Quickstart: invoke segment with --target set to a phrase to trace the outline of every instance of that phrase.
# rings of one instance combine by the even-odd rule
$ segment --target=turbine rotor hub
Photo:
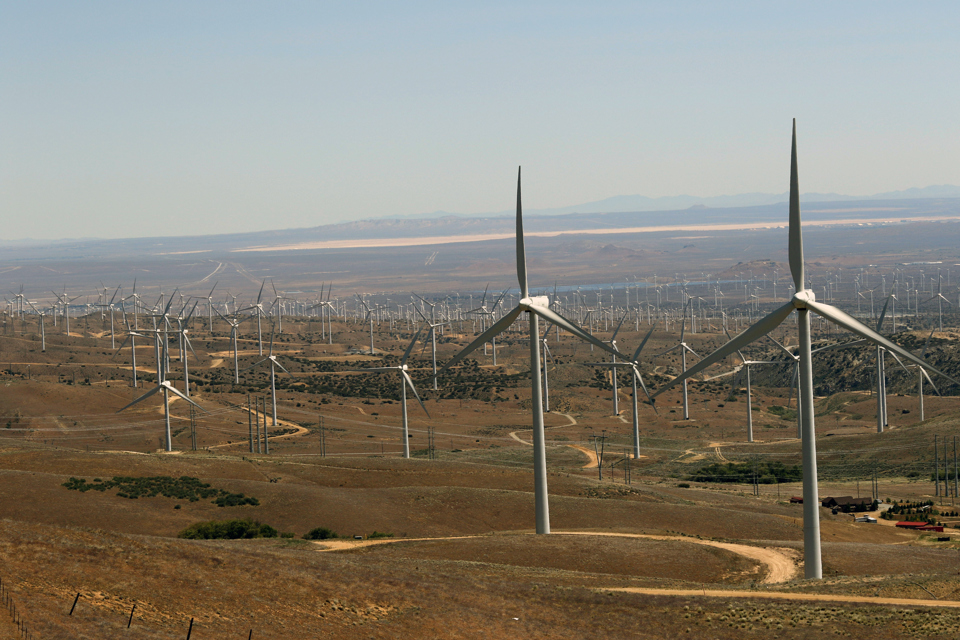
[[[795,307],[799,309],[805,309],[807,305],[807,302],[815,302],[816,300],[815,295],[813,290],[807,289],[796,293],[795,293],[792,299]]]

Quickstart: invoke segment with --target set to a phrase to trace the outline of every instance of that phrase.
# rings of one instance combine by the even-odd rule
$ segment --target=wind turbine
[[[158,357],[158,367],[157,372],[158,378],[158,382],[157,386],[117,411],[119,413],[159,392],[163,392],[165,423],[165,449],[168,453],[172,451],[172,438],[170,425],[169,394],[173,393],[206,413],[209,413],[199,405],[178,390],[168,381],[163,378],[163,372],[162,359]],[[166,352],[167,346],[165,342],[162,349]],[[159,340],[159,332],[156,339]]]
[[[407,400],[407,386],[412,391],[426,415],[430,417],[426,408],[418,394],[411,378],[407,372],[407,361],[414,345],[417,341],[422,331],[422,327],[414,336],[403,355],[399,366],[369,368],[350,370],[355,372],[374,373],[396,371],[400,374],[401,382],[402,433],[403,443],[403,458],[410,458]]]
[[[430,335],[432,354],[433,382],[434,390],[438,390],[437,381],[436,344],[436,328],[451,323],[445,322],[436,323],[432,317],[429,321],[416,305],[412,305],[417,314],[428,324],[430,331]]]
[[[747,441],[750,443],[754,442],[752,411],[751,367],[757,365],[777,365],[784,364],[784,361],[768,360],[748,360],[738,348],[737,353],[742,362],[742,366],[745,371],[747,402],[746,400],[747,419]],[[727,333],[728,340],[730,338],[729,331]],[[732,373],[739,373],[736,370]]]
[[[219,312],[216,308],[214,311],[225,321],[231,326],[231,339],[233,347],[233,352],[235,368],[235,384],[239,384],[238,353],[238,328],[242,319],[238,317],[237,319],[231,320]]]
[[[212,295],[217,286],[218,282],[215,282],[207,297],[208,307],[208,330],[212,335],[213,329],[213,300]],[[135,289],[135,283],[134,286]]]
[[[941,394],[923,367],[917,367],[919,372],[918,379],[918,394],[920,421],[923,422],[925,418],[924,411],[923,388],[923,379],[926,378],[929,383],[933,386],[935,392],[939,395]],[[932,329],[926,340],[922,351],[920,357],[924,358],[931,339],[935,329]]]
[[[45,312],[40,310],[31,302],[27,299],[27,304],[36,312],[39,317],[39,325],[41,341],[41,352],[45,352],[45,327],[44,322]]]
[[[638,404],[638,382],[647,397],[655,413],[659,415],[654,402],[643,380],[638,367],[638,359],[640,354],[656,327],[656,323],[654,323],[629,361],[619,362],[615,361],[611,362],[590,363],[594,366],[615,368],[630,368],[632,376],[632,418],[634,449],[634,458],[638,459],[640,455]]]
[[[518,305],[496,322],[443,366],[437,375],[444,372],[479,347],[510,327],[520,314],[525,312],[529,314],[530,371],[532,397],[535,495],[536,530],[538,534],[550,534],[542,391],[540,383],[540,344],[539,317],[558,325],[567,331],[614,355],[624,358],[623,354],[589,334],[549,308],[549,300],[547,296],[530,297],[529,293],[523,236],[520,179],[520,170],[518,170],[516,228],[516,246],[517,272],[520,289],[520,299]]]
[[[684,340],[686,313],[686,308],[684,308],[681,321],[681,328],[680,341],[677,345],[657,355],[662,356],[680,348],[682,372],[685,374],[687,370],[686,355],[688,351],[697,358],[701,357],[686,344]],[[689,411],[688,389],[686,376],[681,375],[683,384],[682,388],[683,420],[690,420]],[[685,306],[690,303],[689,298]]]
[[[936,295],[923,302],[922,305],[934,300],[938,300],[938,319],[939,331],[943,333],[942,314],[942,305],[944,301],[949,305],[953,304],[941,293],[942,277],[938,271],[938,276],[937,291]]]
[[[269,353],[267,357],[247,367],[244,371],[247,371],[263,363],[270,362],[270,378],[272,406],[272,426],[277,426],[276,384],[276,373],[275,369],[278,367],[285,373],[290,374],[277,360],[273,353],[274,332],[272,330],[269,348]]]
[[[816,302],[813,291],[806,287],[803,258],[796,143],[796,125],[794,120],[793,127],[789,208],[789,264],[795,289],[791,300],[745,330],[690,369],[654,393],[655,397],[774,330],[796,310],[799,341],[799,386],[802,409],[802,439],[805,578],[822,579],[822,563],[820,541],[819,509],[814,410],[810,311],[814,312],[821,317],[891,351],[916,364],[953,380],[908,351],[890,341],[835,307]]]
[[[261,320],[266,314],[263,309],[263,303],[261,302],[263,290],[265,285],[265,278],[262,283],[261,288],[258,295],[257,302],[250,306],[237,312],[238,313],[243,311],[254,310],[257,318],[259,355],[263,355],[262,342],[262,329]]]

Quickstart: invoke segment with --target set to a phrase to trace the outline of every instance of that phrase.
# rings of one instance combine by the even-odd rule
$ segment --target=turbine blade
[[[486,330],[477,338],[445,364],[437,372],[437,377],[455,364],[459,362],[477,348],[488,342],[494,337],[509,327],[522,311],[521,307],[516,307]]]
[[[523,234],[522,217],[520,168],[518,168],[517,202],[516,215],[516,243],[517,265],[517,272],[521,293],[521,298],[525,298],[529,297],[526,268],[524,242]]]
[[[877,323],[876,329],[877,333],[881,331],[883,322],[887,311],[890,300],[893,294],[892,290],[885,301]]]
[[[613,334],[611,338],[611,343],[615,340],[617,335],[623,324],[627,315],[627,311],[625,311]]]
[[[655,322],[650,329],[633,355],[632,361],[635,362],[639,356],[644,347],[651,336],[658,323],[659,322]]]
[[[924,347],[921,353],[921,358],[924,358],[931,338],[932,338],[935,328],[933,328],[927,338],[925,342]]]
[[[119,413],[136,404],[146,399],[160,391],[164,388],[163,385],[158,385],[145,394],[134,400],[116,412]]]
[[[209,413],[208,411],[192,400],[187,396],[168,383],[163,385],[172,393],[178,396],[182,399],[193,405],[205,413]]]
[[[252,369],[257,366],[267,361],[268,361],[269,358],[265,358],[239,371],[241,372],[245,372]]]
[[[736,351],[769,333],[782,323],[795,309],[792,299],[750,327],[679,376],[675,378],[653,394],[654,398],[675,385],[689,378]]]
[[[424,411],[428,418],[430,417],[429,413],[424,404],[419,396],[411,378],[406,371],[400,370],[404,383],[408,385],[421,407]]]
[[[892,352],[890,352],[890,354],[904,371],[905,373],[909,373],[908,369],[905,367],[903,363],[897,355],[896,353]]]
[[[936,386],[924,368],[919,368],[922,374],[934,389],[938,396],[941,394]]]
[[[873,331],[842,311],[829,305],[808,301],[807,306],[810,310],[838,325],[879,345],[922,367],[938,374],[960,386],[960,382],[944,373],[910,352]]]
[[[261,288],[258,295],[257,302],[256,304],[259,304],[261,302],[262,294],[265,284],[265,278],[262,283]]]
[[[810,353],[818,353],[823,351],[844,349],[860,345],[866,343],[866,339],[859,339],[857,340],[841,343],[836,343],[815,349]]]
[[[401,361],[401,365],[406,364],[410,354],[422,331],[424,327],[421,327],[417,332],[411,341],[403,355]]]
[[[794,119],[793,124],[789,205],[789,264],[795,287],[795,291],[799,292],[805,290],[804,258],[803,251],[799,194],[796,132],[796,120]]]
[[[653,409],[656,415],[660,415],[656,407],[655,403],[644,382],[642,376],[636,366],[634,364],[633,368],[641,387],[645,394],[648,399],[650,405]]]
[[[583,340],[588,342],[626,361],[627,357],[609,344],[601,341],[588,333],[557,313],[547,308],[536,305],[528,305],[528,309],[545,319],[550,321]]]

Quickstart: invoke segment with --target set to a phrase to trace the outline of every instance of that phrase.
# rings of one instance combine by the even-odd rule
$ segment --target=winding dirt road
[[[636,593],[650,595],[693,597],[741,598],[798,601],[819,602],[837,602],[877,605],[914,606],[960,608],[960,601],[928,600],[823,594],[777,592],[761,591],[715,590],[678,590],[651,588],[625,588],[617,587],[598,591]]]
[[[575,531],[554,531],[551,535],[636,538],[669,541],[676,541],[720,548],[753,560],[765,567],[766,574],[761,583],[774,584],[788,581],[795,577],[797,569],[793,559],[800,556],[795,550],[772,547],[758,547],[742,544],[730,543],[679,536],[670,536],[605,532]],[[460,536],[440,538],[388,538],[373,540],[361,540],[341,539],[316,541],[323,552],[338,551],[397,542],[428,541],[438,541],[485,537],[486,536]]]

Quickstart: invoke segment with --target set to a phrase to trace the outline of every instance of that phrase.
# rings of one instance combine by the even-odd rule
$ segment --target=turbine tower
[[[530,374],[531,378],[533,430],[536,531],[539,535],[550,533],[542,394],[540,374],[540,344],[539,317],[552,322],[580,338],[622,359],[627,358],[613,347],[592,336],[549,308],[550,303],[547,296],[530,297],[529,293],[523,237],[520,172],[518,168],[516,223],[516,248],[517,272],[520,289],[520,299],[518,305],[491,326],[440,369],[438,376],[464,358],[470,353],[510,327],[524,311],[529,314]]]
[[[802,412],[802,443],[805,577],[809,579],[822,579],[822,574],[815,432],[810,312],[812,311],[826,320],[885,348],[918,365],[956,382],[915,355],[890,341],[837,308],[823,303],[816,302],[813,291],[807,288],[805,279],[799,195],[796,140],[796,125],[794,119],[793,127],[789,208],[789,264],[795,289],[791,300],[751,326],[685,372],[654,393],[655,397],[774,330],[796,310],[799,341],[799,402]]]

